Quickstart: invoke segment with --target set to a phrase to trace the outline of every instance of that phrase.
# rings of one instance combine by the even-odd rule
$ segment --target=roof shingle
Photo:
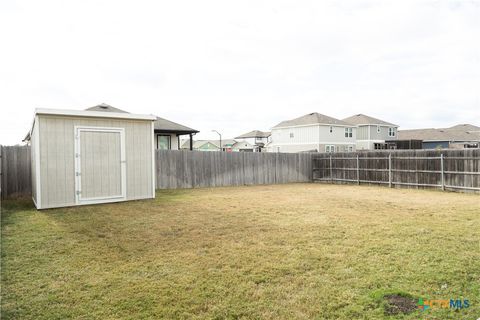
[[[351,124],[341,120],[337,119],[315,112],[294,119],[288,120],[281,122],[273,127],[274,128],[288,127],[295,126],[314,124],[336,125],[347,126],[351,126]]]
[[[354,125],[378,125],[393,126],[397,127],[399,126],[392,123],[391,123],[375,118],[362,114],[357,114],[350,117],[343,119],[343,121],[347,122]]]

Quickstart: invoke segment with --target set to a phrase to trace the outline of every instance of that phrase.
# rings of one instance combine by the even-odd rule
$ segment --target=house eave
[[[154,129],[154,132],[157,133],[171,133],[179,135],[194,134],[199,133],[199,131],[195,130],[184,130],[160,129]]]

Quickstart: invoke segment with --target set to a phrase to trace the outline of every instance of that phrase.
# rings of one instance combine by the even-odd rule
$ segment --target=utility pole
[[[222,143],[222,135],[216,130],[212,130],[212,132],[216,132],[219,136],[220,152],[224,151],[223,150]]]

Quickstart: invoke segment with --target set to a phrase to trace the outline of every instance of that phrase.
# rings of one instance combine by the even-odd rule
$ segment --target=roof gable
[[[343,121],[347,122],[354,125],[378,125],[393,126],[397,127],[399,126],[373,117],[372,117],[362,114],[357,114],[350,117],[343,119]]]
[[[460,124],[453,126],[444,130],[456,130],[473,131],[480,131],[480,127],[470,124]]]
[[[332,125],[351,126],[351,124],[341,120],[331,117],[315,112],[294,119],[288,120],[281,122],[273,127],[274,128],[288,127],[297,126],[310,125],[317,124]]]
[[[268,138],[271,134],[271,132],[265,132],[258,130],[254,130],[247,133],[241,135],[237,137],[235,137],[235,139],[254,138]]]
[[[125,113],[129,113],[129,112],[116,108],[104,103],[101,104],[93,107],[91,107],[84,110],[89,111],[95,111],[106,112]]]

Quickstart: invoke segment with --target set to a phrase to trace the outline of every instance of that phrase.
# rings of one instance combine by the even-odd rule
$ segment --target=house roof
[[[95,111],[108,112],[125,113],[129,113],[129,112],[119,109],[104,103],[97,105],[96,106],[85,109],[87,111]]]
[[[206,143],[210,143],[219,148],[220,143],[219,140],[194,140],[193,143],[193,149],[197,149],[206,144]],[[222,139],[222,145],[224,148],[229,146],[233,146],[237,141],[232,139]],[[189,148],[190,142],[189,138],[185,140],[182,140],[181,145],[181,149]]]
[[[154,129],[157,131],[183,133],[198,133],[199,131],[172,121],[156,116],[156,119],[154,123]],[[87,109],[85,110],[92,111],[112,112],[121,113],[128,113],[128,112],[111,106],[107,104],[103,103],[101,104]]]
[[[273,127],[274,128],[288,127],[315,124],[337,125],[346,126],[351,126],[351,124],[341,120],[337,119],[315,112],[293,119],[281,122]]]
[[[460,124],[453,126],[447,129],[450,130],[456,130],[473,131],[480,131],[480,127],[470,124]]]
[[[398,140],[412,140],[435,141],[480,141],[480,132],[471,132],[463,130],[449,129],[442,129],[431,128],[427,129],[400,130],[398,130]]]
[[[393,126],[397,127],[399,126],[379,119],[362,114],[357,114],[350,117],[343,119],[343,121],[347,122],[354,125],[378,125]]]
[[[236,139],[255,138],[259,137],[260,138],[266,138],[270,136],[271,134],[271,132],[265,132],[258,130],[254,130],[247,133],[241,135],[235,138]]]
[[[254,149],[254,146],[253,146],[249,143],[246,141],[237,141],[233,146],[233,148],[241,150],[247,150]]]
[[[187,133],[198,133],[199,131],[183,125],[174,122],[163,118],[157,117],[156,116],[157,119],[154,123],[154,129],[160,131],[168,132]]]

